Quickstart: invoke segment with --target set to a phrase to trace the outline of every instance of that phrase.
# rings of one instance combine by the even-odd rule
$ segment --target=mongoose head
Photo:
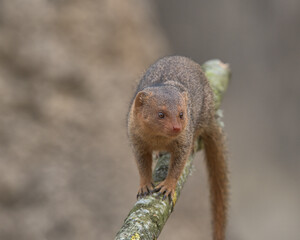
[[[168,88],[160,86],[161,87],[155,87],[149,88],[139,92],[136,96],[134,104],[134,108],[136,113],[136,117],[144,131],[145,131],[151,135],[170,137],[177,137],[185,128],[187,124],[187,93],[180,93],[177,89],[173,88]]]

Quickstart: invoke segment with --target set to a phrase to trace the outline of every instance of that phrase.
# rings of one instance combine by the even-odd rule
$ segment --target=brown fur
[[[214,240],[223,240],[225,236],[227,198],[227,171],[223,138],[223,134],[215,122],[214,115],[214,111],[213,94],[208,82],[199,65],[186,57],[173,56],[160,59],[149,68],[139,83],[136,93],[132,101],[131,107],[128,116],[128,133],[134,152],[140,176],[140,188],[138,192],[138,198],[151,193],[154,190],[158,191],[166,196],[173,197],[175,192],[176,184],[181,174],[187,159],[192,149],[194,141],[200,136],[203,138],[207,165],[209,175],[210,189],[213,213],[214,233]],[[171,153],[171,159],[167,177],[164,181],[154,188],[152,181],[152,151],[167,151]]]

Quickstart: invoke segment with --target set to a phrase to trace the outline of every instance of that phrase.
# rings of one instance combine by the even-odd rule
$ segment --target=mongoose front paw
[[[154,185],[151,181],[150,183],[144,184],[140,186],[137,196],[137,199],[141,198],[150,194],[153,193],[154,187]]]
[[[163,194],[163,200],[164,200],[168,197],[170,202],[171,202],[175,195],[176,183],[176,181],[170,180],[165,180],[162,182],[157,186],[156,186],[154,191],[159,193],[159,195]]]

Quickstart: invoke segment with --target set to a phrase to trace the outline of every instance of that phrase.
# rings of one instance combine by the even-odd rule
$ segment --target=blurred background
[[[233,73],[231,82],[222,105],[228,141],[231,191],[227,237],[232,240],[268,239],[279,240],[285,239],[296,240],[300,238],[300,132],[299,128],[300,116],[300,1],[294,0],[210,1],[198,0],[182,1],[178,0],[152,1],[128,0],[72,0],[0,0],[0,240],[113,239],[134,203],[138,187],[138,174],[126,134],[126,115],[135,84],[150,64],[164,55],[178,54],[190,57],[201,64],[209,59],[218,58],[230,65]],[[196,170],[189,179],[177,204],[159,239],[211,239],[211,230],[207,178],[202,154],[198,154],[195,162]]]

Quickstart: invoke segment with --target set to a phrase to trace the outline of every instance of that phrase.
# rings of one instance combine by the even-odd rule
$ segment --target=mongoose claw
[[[167,182],[166,180],[162,182],[153,190],[156,192],[158,192],[158,197],[162,195],[163,195],[162,201],[163,200],[165,200],[168,196],[169,201],[171,202],[175,194],[176,182],[175,183],[175,184],[171,182]]]
[[[151,181],[150,183],[140,186],[140,188],[137,195],[137,199],[143,198],[144,197],[153,193],[154,189],[154,185]]]

